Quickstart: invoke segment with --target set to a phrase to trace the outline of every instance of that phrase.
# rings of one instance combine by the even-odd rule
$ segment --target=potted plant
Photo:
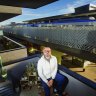
[[[6,81],[7,75],[7,70],[6,69],[2,69],[2,74],[1,74],[3,79],[5,79]]]
[[[7,71],[8,70],[4,69],[3,70],[2,59],[0,55],[0,75],[4,81],[5,79],[6,81],[7,75]]]

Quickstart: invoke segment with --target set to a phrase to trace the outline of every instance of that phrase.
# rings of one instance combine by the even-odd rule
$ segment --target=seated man
[[[55,85],[57,86],[55,86],[57,91],[59,95],[60,96],[65,96],[63,94],[64,90],[68,83],[68,81],[67,77],[66,77],[59,73],[57,73],[58,66],[56,57],[52,55],[51,54],[51,49],[49,47],[45,47],[43,50],[43,55],[39,61],[38,62],[37,68],[39,77],[41,78],[42,85],[44,89],[45,93],[45,96],[50,96],[50,87],[52,87],[54,82],[55,82]]]

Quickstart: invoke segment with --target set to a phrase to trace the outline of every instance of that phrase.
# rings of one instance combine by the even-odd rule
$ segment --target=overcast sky
[[[96,4],[96,0],[60,0],[58,1],[45,6],[41,7],[37,9],[22,8],[22,15],[17,16],[13,18],[6,20],[0,23],[0,25],[3,25],[10,24],[10,22],[15,22],[19,23],[23,21],[28,20],[39,18],[51,16],[57,15],[70,13],[74,13],[74,8],[76,8],[76,7],[91,3],[94,4]]]

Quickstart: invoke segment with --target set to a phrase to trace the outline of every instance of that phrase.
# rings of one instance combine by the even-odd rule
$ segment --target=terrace
[[[20,59],[26,57],[27,57],[27,51],[26,47],[12,40],[5,36],[0,36],[0,55],[2,59],[3,65],[5,66],[7,62],[8,62]]]
[[[20,46],[10,40],[5,37],[0,37],[0,51],[3,51],[13,49],[21,47]]]

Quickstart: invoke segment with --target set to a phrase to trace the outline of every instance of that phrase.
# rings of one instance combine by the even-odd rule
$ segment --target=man
[[[43,50],[43,55],[39,61],[38,62],[37,68],[38,72],[39,77],[40,76],[42,84],[43,87],[45,92],[45,96],[50,96],[50,87],[52,87],[54,82],[55,82],[57,93],[58,91],[59,96],[64,96],[63,93],[63,92],[65,88],[68,83],[68,79],[64,76],[59,73],[57,73],[58,65],[57,64],[57,60],[55,56],[51,55],[51,49],[49,47],[45,47]]]

